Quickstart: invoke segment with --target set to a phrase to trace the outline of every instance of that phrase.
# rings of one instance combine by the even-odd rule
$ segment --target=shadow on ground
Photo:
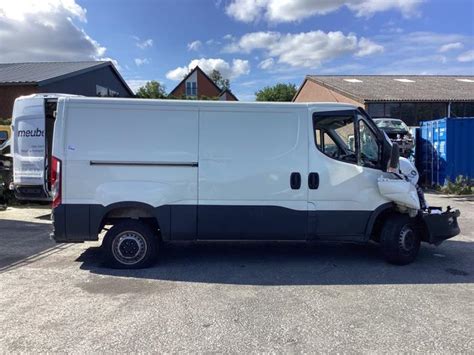
[[[46,257],[52,251],[61,246],[54,242],[48,237],[51,230],[51,224],[30,222],[18,220],[12,220],[0,219],[0,272],[4,271],[11,268],[21,262],[23,264],[30,262],[31,259],[37,260],[42,257]]]
[[[198,243],[165,245],[160,254],[159,261],[154,267],[140,270],[115,270],[104,267],[101,263],[102,251],[97,247],[88,249],[76,260],[82,264],[80,268],[96,274],[117,276],[142,279],[248,285],[344,285],[367,284],[417,284],[472,283],[474,279],[474,272],[471,261],[474,243],[453,240],[445,242],[442,247],[436,248],[424,245],[416,262],[407,266],[396,266],[385,263],[382,259],[377,245],[327,244],[319,243]]]

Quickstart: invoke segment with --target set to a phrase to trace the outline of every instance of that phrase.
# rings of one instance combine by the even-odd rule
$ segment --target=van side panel
[[[196,234],[198,155],[198,112],[196,108],[165,107],[145,105],[76,102],[73,100],[66,105],[64,138],[63,195],[63,204],[69,205],[67,211],[74,205],[80,206],[89,205],[92,210],[90,224],[98,225],[99,214],[108,212],[108,206],[124,202],[139,203],[155,209],[154,214],[158,217],[162,208],[172,211],[178,226],[171,230],[170,219],[161,219],[165,239],[189,237]],[[175,205],[189,206],[183,215],[179,216],[180,209],[171,208]]]
[[[199,177],[198,238],[203,239],[305,239],[307,223],[307,136],[307,110],[241,110],[223,111],[210,109],[200,111]],[[301,187],[293,190],[290,185],[290,176],[294,171],[301,175]]]

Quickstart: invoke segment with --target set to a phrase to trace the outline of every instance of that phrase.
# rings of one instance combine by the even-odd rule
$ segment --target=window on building
[[[431,103],[418,103],[416,106],[416,114],[417,120],[418,122],[423,121],[431,120],[433,115],[432,107]]]
[[[96,95],[100,97],[117,97],[119,96],[119,92],[113,90],[106,87],[100,86],[101,85],[96,85]]]
[[[464,105],[464,117],[474,117],[474,102],[466,102]]]
[[[451,105],[451,117],[474,117],[474,102],[453,102]]]
[[[447,116],[447,105],[444,103],[432,103],[432,119],[436,119],[443,118]]]
[[[105,87],[98,85],[96,85],[96,95],[100,97],[107,97],[108,95],[108,89]]]
[[[197,96],[197,82],[193,81],[195,82],[188,81],[187,83],[186,81],[186,96]]]
[[[412,103],[408,102],[400,103],[389,103],[374,103],[368,104],[368,108],[369,114],[373,117],[388,117],[400,119],[410,126],[418,125],[420,121],[431,120],[446,117],[447,115],[447,102],[428,102]],[[455,113],[455,117],[465,117],[466,111],[465,107],[463,103],[453,103],[450,111]],[[474,115],[474,107],[472,107],[471,113]]]
[[[368,112],[371,117],[384,117],[384,104],[382,103],[370,103],[372,104],[368,104]]]
[[[120,94],[116,91],[109,89],[108,92],[108,96],[113,97],[118,97],[119,95]]]
[[[400,119],[404,121],[408,126],[415,126],[417,125],[416,114],[416,107],[415,103],[402,103],[400,107]]]
[[[386,103],[385,106],[385,113],[384,117],[388,117],[400,119],[400,103]]]
[[[465,111],[464,113],[465,106],[463,102],[455,102],[451,103],[451,117],[465,117]]]

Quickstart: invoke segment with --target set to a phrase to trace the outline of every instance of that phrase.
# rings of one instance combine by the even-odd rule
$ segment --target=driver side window
[[[315,136],[318,149],[328,156],[335,159],[356,164],[357,160],[355,147],[354,124],[354,117],[352,113],[348,115],[334,116],[321,116],[314,119]]]
[[[315,142],[318,149],[326,155],[334,159],[367,167],[374,168],[379,168],[381,147],[376,135],[372,128],[366,122],[363,117],[359,112],[349,111],[345,111],[340,114],[330,114],[326,116],[322,113],[314,117],[313,121],[315,133]],[[355,116],[358,120],[356,125]]]

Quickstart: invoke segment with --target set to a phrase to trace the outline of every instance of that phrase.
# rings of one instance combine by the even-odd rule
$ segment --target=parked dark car
[[[391,140],[393,142],[397,143],[400,148],[400,154],[405,157],[409,157],[412,153],[414,148],[414,138],[411,134],[409,128],[402,120],[393,118],[373,118],[374,122],[376,123],[377,127],[384,131]]]

